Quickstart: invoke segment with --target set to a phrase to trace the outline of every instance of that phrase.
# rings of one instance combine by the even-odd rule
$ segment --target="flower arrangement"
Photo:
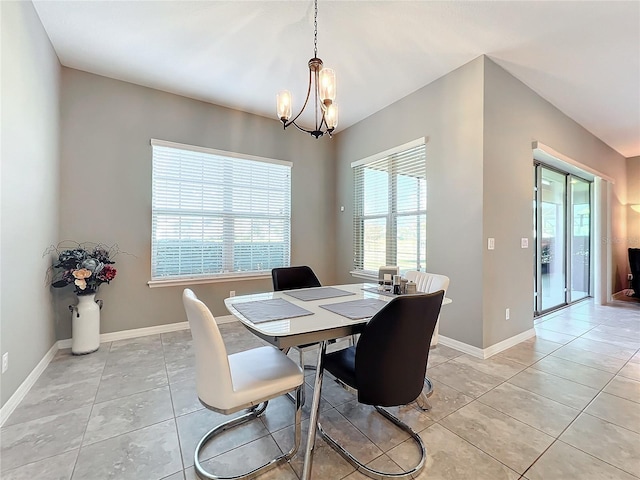
[[[45,254],[52,253],[57,256],[57,261],[52,267],[55,272],[51,281],[52,288],[62,288],[73,283],[76,295],[86,295],[95,294],[101,284],[110,282],[116,276],[117,270],[112,266],[115,262],[110,259],[118,253],[118,246],[107,247],[102,244],[82,243],[84,244],[76,244],[74,248],[68,249],[61,249],[60,245],[50,247]]]

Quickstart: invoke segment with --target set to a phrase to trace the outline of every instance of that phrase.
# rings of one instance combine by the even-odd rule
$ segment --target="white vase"
[[[95,294],[90,294],[86,295],[77,295],[78,303],[75,307],[71,307],[72,313],[72,343],[71,350],[74,355],[79,355],[91,353],[98,350],[100,342],[100,306],[95,299]]]

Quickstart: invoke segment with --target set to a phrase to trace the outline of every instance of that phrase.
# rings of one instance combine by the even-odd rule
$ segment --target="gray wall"
[[[284,131],[278,121],[63,67],[61,105],[61,159],[60,238],[120,245],[120,249],[130,254],[116,257],[117,276],[111,284],[103,286],[97,296],[105,301],[101,317],[101,333],[111,332],[186,321],[181,301],[182,287],[149,288],[151,223],[151,148],[149,141],[153,138],[290,161],[294,164],[292,171],[292,264],[310,264],[324,283],[333,283],[335,250],[333,185],[335,180],[333,141],[327,138],[317,140],[298,131]],[[271,278],[262,280],[215,283],[193,286],[194,290],[210,307],[214,315],[229,315],[222,303],[232,289],[241,294],[271,290]],[[71,338],[70,317],[66,306],[76,302],[70,290],[57,291],[58,338]]]
[[[619,216],[623,211],[621,201],[626,190],[625,158],[620,155],[485,56],[484,167],[484,235],[496,237],[496,251],[483,251],[484,262],[483,285],[484,346],[489,346],[532,327],[533,258],[534,250],[520,248],[520,239],[527,236],[532,247],[533,190],[532,141],[536,140],[585,165],[616,179],[612,211],[612,238],[623,238],[626,221],[620,221]],[[614,271],[624,266],[624,258],[614,241]],[[619,291],[620,279],[618,274],[614,280],[614,291]],[[505,320],[505,308],[511,308],[510,320]]]
[[[455,302],[442,310],[440,333],[468,344],[482,347],[482,234],[482,177],[483,61],[479,58],[406,97],[351,127],[337,134],[337,203],[345,206],[345,212],[338,214],[336,272],[340,282],[356,282],[349,273],[353,266],[353,177],[350,163],[420,137],[427,137],[426,151],[427,171],[427,271],[449,275],[451,282],[448,294]]]
[[[350,247],[338,250],[336,272],[340,281],[354,281],[348,273],[351,267],[353,198],[351,162],[422,136],[428,137],[427,150],[427,270],[448,275],[452,279],[448,294],[455,302],[443,309],[440,330],[441,335],[484,349],[533,327],[533,249],[520,249],[520,238],[527,237],[533,246],[532,229],[533,171],[532,141],[537,140],[574,159],[614,178],[611,237],[596,240],[613,244],[612,264],[614,291],[619,285],[626,262],[621,240],[626,232],[626,221],[621,220],[626,192],[626,172],[624,158],[486,57],[482,56],[340,133],[337,153],[338,205],[345,205],[345,213],[338,214],[337,231],[338,244]],[[496,239],[495,251],[488,251],[485,247],[488,236]],[[510,321],[505,320],[505,308],[510,308]]]
[[[640,205],[640,156],[627,158],[627,229],[628,243],[626,248],[640,248],[640,213],[631,209],[630,205]],[[630,273],[629,269],[627,264],[627,273]],[[626,281],[623,287],[627,287]]]
[[[50,262],[42,254],[48,246],[57,242],[59,145],[59,87],[60,65],[39,20],[31,2],[4,2],[0,3],[2,73],[1,78],[1,171],[0,176],[2,229],[0,236],[0,298],[0,347],[2,353],[9,352],[9,369],[1,378],[1,402],[3,406],[55,342],[54,324],[50,290],[45,281],[45,273]]]

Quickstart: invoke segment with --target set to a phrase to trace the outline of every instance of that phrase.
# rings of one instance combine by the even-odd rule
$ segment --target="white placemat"
[[[322,305],[319,305],[323,308],[353,320],[367,318],[371,317],[377,313],[380,309],[388,303],[387,301],[376,299],[363,299],[359,300]]]
[[[285,291],[283,293],[303,301],[310,301],[343,296],[355,295],[355,293],[332,287],[317,287],[315,288],[299,289],[295,290]]]
[[[259,323],[311,315],[314,313],[291,303],[283,299],[273,299],[239,303],[232,306],[247,319],[253,323]]]

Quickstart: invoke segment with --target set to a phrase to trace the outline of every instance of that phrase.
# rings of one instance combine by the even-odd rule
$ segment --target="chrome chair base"
[[[202,480],[231,480],[252,479],[277,466],[290,460],[296,453],[300,445],[301,431],[301,414],[303,385],[295,390],[295,422],[294,445],[288,452],[277,457],[259,467],[243,474],[232,476],[223,476],[212,473],[204,469],[199,460],[200,453],[206,444],[215,437],[220,434],[233,428],[251,421],[261,416],[267,408],[268,401],[252,407],[243,415],[223,423],[214,428],[205,435],[199,442],[196,447],[194,455],[194,466],[197,477]]]
[[[379,480],[390,479],[401,479],[410,478],[414,475],[418,475],[424,467],[426,459],[426,449],[420,436],[407,425],[388,411],[380,407],[376,406],[374,408],[382,415],[410,435],[417,445],[420,450],[421,455],[420,460],[416,466],[411,469],[396,473],[380,472],[365,465],[356,458],[327,433],[323,429],[319,421],[317,427],[320,434],[330,446],[353,466],[364,475],[371,478]]]
[[[420,409],[424,411],[431,411],[432,407],[427,399],[433,394],[433,385],[431,381],[428,377],[425,377],[423,390],[418,397],[415,402]]]

